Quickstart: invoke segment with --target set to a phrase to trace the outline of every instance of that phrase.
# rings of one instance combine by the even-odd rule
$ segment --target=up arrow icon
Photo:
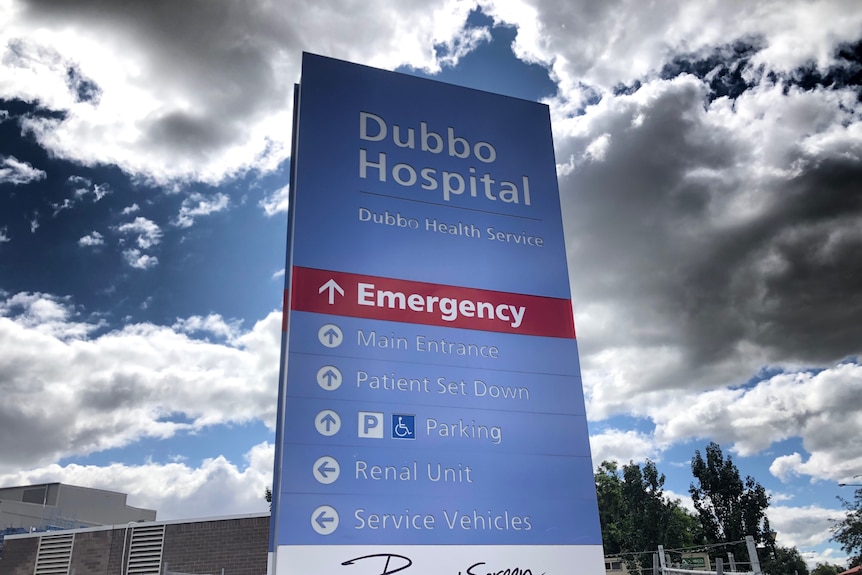
[[[335,294],[337,291],[339,295],[344,296],[344,290],[334,279],[330,279],[319,288],[319,293],[323,293],[324,291],[328,291],[328,302],[330,305],[334,304]]]

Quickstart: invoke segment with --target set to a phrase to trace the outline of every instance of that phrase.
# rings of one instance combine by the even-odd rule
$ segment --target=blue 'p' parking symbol
[[[397,439],[415,439],[415,415],[409,414],[392,414],[392,438]]]

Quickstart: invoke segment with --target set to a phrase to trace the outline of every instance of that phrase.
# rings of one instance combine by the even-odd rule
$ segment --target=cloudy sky
[[[264,512],[263,490],[271,481],[284,262],[292,93],[306,51],[548,103],[551,110],[594,462],[655,460],[675,495],[687,497],[692,454],[714,440],[773,495],[769,517],[781,545],[798,546],[810,561],[843,562],[844,556],[828,538],[829,519],[840,516],[838,483],[862,472],[862,10],[855,0],[653,2],[569,0],[381,0],[373,4],[336,0],[152,0],[0,0],[0,486],[55,481],[126,491],[131,505],[155,508],[163,519]]]

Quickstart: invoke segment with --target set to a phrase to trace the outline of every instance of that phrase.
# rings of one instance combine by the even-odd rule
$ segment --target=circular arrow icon
[[[340,430],[341,422],[339,415],[334,410],[323,410],[319,412],[315,418],[315,427],[319,433],[325,436],[331,436],[336,434]]]
[[[329,348],[334,348],[339,346],[343,340],[343,334],[340,328],[334,324],[324,324],[318,331],[318,339],[323,345]]]
[[[327,365],[320,368],[317,373],[316,379],[319,386],[324,390],[331,391],[338,389],[342,382],[342,374],[336,367]]]
[[[340,474],[340,466],[338,462],[334,457],[328,456],[324,456],[319,458],[314,462],[312,471],[315,479],[320,483],[325,484],[330,484],[337,480]]]
[[[339,522],[339,517],[337,511],[332,507],[328,505],[321,505],[312,512],[311,519],[311,527],[319,534],[324,535],[328,535],[332,533],[337,529]]]

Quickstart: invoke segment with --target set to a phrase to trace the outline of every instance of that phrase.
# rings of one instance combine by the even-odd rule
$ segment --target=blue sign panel
[[[603,573],[602,549],[574,327],[548,109],[543,105],[305,54],[295,124],[285,306],[285,329],[273,496],[273,572],[278,574],[383,573],[410,568],[415,573],[467,572],[472,565],[484,573],[517,568],[537,573],[560,573],[576,562],[587,572]]]

